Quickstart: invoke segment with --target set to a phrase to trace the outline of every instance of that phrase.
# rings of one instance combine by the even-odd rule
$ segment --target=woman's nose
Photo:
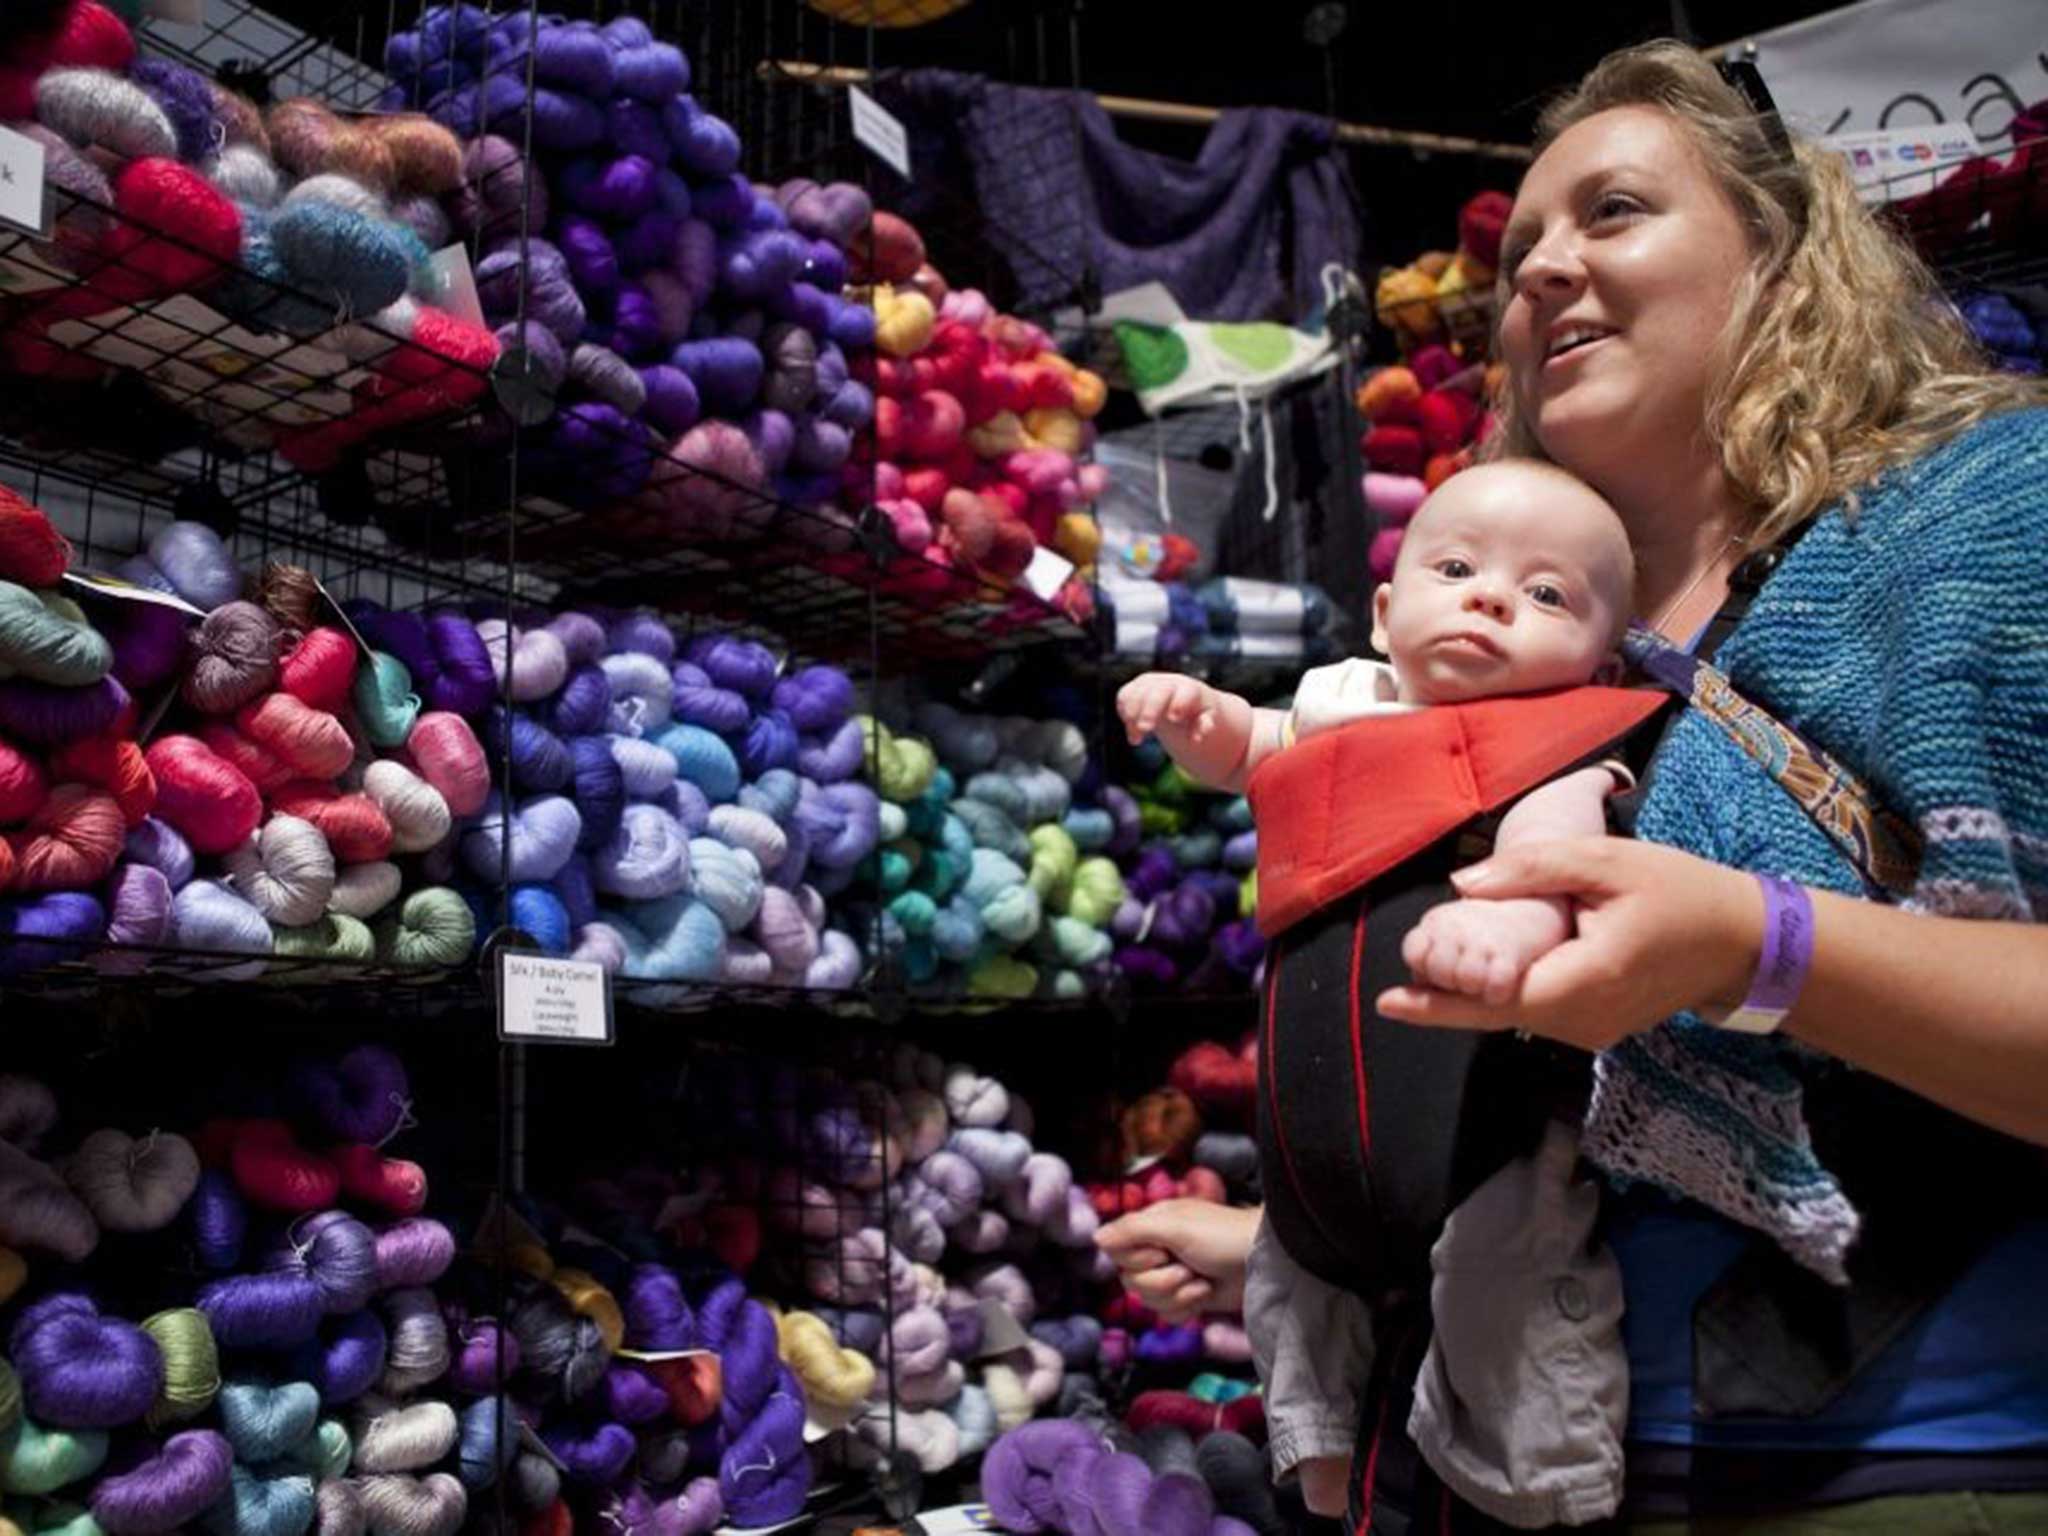
[[[1540,303],[1576,293],[1584,282],[1584,268],[1568,232],[1559,232],[1544,237],[1528,250],[1517,266],[1514,277],[1515,286],[1531,303]]]

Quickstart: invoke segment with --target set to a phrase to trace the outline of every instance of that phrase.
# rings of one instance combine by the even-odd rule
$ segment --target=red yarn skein
[[[519,1536],[574,1536],[574,1518],[566,1503],[558,1498],[543,1509],[526,1517],[519,1526]]]
[[[120,18],[96,0],[77,0],[50,30],[17,40],[9,47],[7,63],[0,67],[0,118],[15,121],[35,119],[34,86],[41,74],[55,67],[91,67],[124,75],[135,57],[136,47],[132,32]]]
[[[1478,401],[1461,389],[1440,387],[1425,394],[1419,404],[1422,436],[1431,455],[1451,454],[1470,442],[1479,425],[1481,409]]]
[[[298,778],[278,788],[271,796],[272,810],[308,821],[322,833],[338,864],[368,863],[385,859],[391,851],[394,833],[386,814],[374,801],[359,793],[342,794],[331,784]]]
[[[158,782],[157,814],[183,836],[196,853],[222,855],[244,843],[262,819],[262,797],[246,774],[194,736],[176,735],[159,738],[146,750],[146,762]]]
[[[418,1164],[402,1159],[386,1158],[372,1145],[352,1143],[332,1149],[328,1155],[336,1169],[343,1193],[351,1200],[400,1217],[418,1215],[426,1205],[428,1188],[425,1172]]]
[[[1186,1050],[1175,1060],[1168,1074],[1169,1082],[1188,1096],[1209,1117],[1243,1123],[1254,1110],[1257,1078],[1255,1038],[1248,1038],[1244,1045],[1235,1050],[1214,1041],[1202,1041]]]
[[[0,578],[31,588],[54,587],[70,565],[71,547],[46,514],[10,489],[0,485]]]
[[[211,719],[197,726],[197,734],[207,747],[246,775],[261,793],[266,797],[296,777],[292,769],[264,747],[250,740],[230,724]]]
[[[286,1214],[301,1214],[324,1210],[334,1204],[340,1192],[340,1178],[331,1161],[300,1146],[284,1121],[254,1120],[243,1123],[232,1144],[228,1161],[235,1183],[249,1201],[265,1209]]]
[[[646,1370],[668,1395],[673,1417],[682,1427],[693,1428],[709,1421],[717,1413],[722,1401],[722,1361],[718,1355],[703,1352],[674,1359],[646,1362]]]
[[[1234,1432],[1261,1444],[1266,1437],[1266,1415],[1262,1395],[1250,1394],[1224,1404],[1212,1404],[1178,1391],[1156,1390],[1140,1393],[1126,1414],[1126,1423],[1135,1433],[1163,1425],[1182,1429],[1198,1442],[1217,1432]]]
[[[292,770],[292,777],[318,780],[338,778],[354,760],[355,746],[339,717],[314,707],[287,691],[269,694],[243,707],[235,716],[236,726],[246,738]]]
[[[15,865],[13,884],[23,891],[78,891],[93,888],[111,872],[125,841],[127,824],[114,797],[82,784],[64,782],[55,788],[24,831],[7,835]]]
[[[1512,212],[1512,200],[1504,191],[1488,190],[1474,195],[1461,209],[1458,220],[1460,247],[1490,272],[1498,268],[1501,244],[1506,223]]]
[[[89,785],[114,797],[129,828],[134,828],[150,815],[156,804],[157,785],[141,746],[132,740],[99,736],[61,746],[51,758],[51,773],[59,780]]]
[[[280,662],[281,686],[290,694],[313,708],[337,714],[349,699],[358,661],[357,649],[349,636],[336,628],[322,627],[306,632]]]
[[[0,823],[24,822],[32,817],[48,797],[50,785],[38,759],[0,739]]]
[[[103,312],[107,308],[202,288],[216,279],[240,256],[242,223],[236,206],[195,170],[170,159],[155,157],[132,161],[113,177],[114,206],[120,217],[99,244],[87,282],[34,309],[35,319],[44,323]]]

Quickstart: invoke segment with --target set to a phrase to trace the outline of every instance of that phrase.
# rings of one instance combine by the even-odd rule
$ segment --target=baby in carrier
[[[1153,734],[1189,775],[1217,788],[1251,791],[1261,831],[1261,926],[1280,934],[1262,1030],[1261,1153],[1269,1204],[1247,1277],[1246,1319],[1265,1384],[1276,1474],[1298,1469],[1312,1511],[1345,1512],[1361,1387],[1372,1348],[1371,1302],[1411,1277],[1385,1256],[1401,1246],[1339,1229],[1313,1209],[1333,1182],[1377,1182],[1407,1113],[1446,1137],[1426,1091],[1439,1043],[1415,1037],[1424,1056],[1399,1061],[1404,1026],[1373,1018],[1361,963],[1368,901],[1321,947],[1336,957],[1335,985],[1293,985],[1287,935],[1315,934],[1332,901],[1435,847],[1439,875],[1475,816],[1427,804],[1445,779],[1471,793],[1486,741],[1505,741],[1512,773],[1537,774],[1508,795],[1494,845],[1606,832],[1606,799],[1633,782],[1619,761],[1588,762],[1650,712],[1616,690],[1584,687],[1617,672],[1616,648],[1630,614],[1634,559],[1618,515],[1585,484],[1547,463],[1517,461],[1477,466],[1444,482],[1412,519],[1392,578],[1375,593],[1372,640],[1390,663],[1354,659],[1304,673],[1289,710],[1262,709],[1186,675],[1146,673],[1123,688],[1117,706],[1133,743]],[[1530,1416],[1530,1437],[1555,1444],[1480,1445],[1462,1441],[1456,1401],[1438,1403],[1442,1434],[1416,1437],[1426,1458],[1459,1461],[1459,1487],[1499,1488],[1496,1515],[1519,1525],[1559,1510],[1558,1484],[1614,1481],[1625,1412],[1626,1370],[1618,1333],[1619,1279],[1611,1258],[1592,1243],[1598,1195],[1572,1186],[1575,1133],[1559,1121],[1481,1174],[1555,1184],[1543,1233],[1504,1231],[1488,1214],[1532,1209],[1524,1198],[1475,1199],[1441,1222],[1480,1180],[1447,1178],[1434,1192],[1443,1234],[1424,1262],[1437,1276],[1532,1261],[1546,1286],[1571,1273],[1591,1301],[1561,1346],[1575,1362],[1561,1400]],[[1513,999],[1528,966],[1574,932],[1567,901],[1442,899],[1442,885],[1422,903],[1378,905],[1405,929],[1374,936],[1417,982],[1502,1003]],[[1416,1385],[1419,1401],[1526,1385],[1526,1363],[1443,1359],[1435,1344]],[[1406,748],[1424,711],[1478,705],[1427,723],[1453,726],[1443,760]],[[1486,713],[1485,701],[1551,695],[1563,710],[1599,695],[1594,714]],[[1307,1101],[1356,1073],[1359,1104],[1323,1121]],[[1347,775],[1368,731],[1405,774]],[[1323,1129],[1357,1120],[1359,1144],[1350,1163],[1325,1156]],[[1376,1063],[1360,1034],[1360,1006],[1378,1035],[1397,1049]],[[1319,837],[1270,836],[1272,822],[1311,820]],[[1387,1100],[1368,1134],[1367,1078]],[[1383,1188],[1354,1210],[1404,1206]],[[1363,841],[1384,851],[1376,868],[1353,857]],[[1473,1349],[1498,1354],[1520,1344],[1488,1339]],[[1284,759],[1315,771],[1283,773]]]

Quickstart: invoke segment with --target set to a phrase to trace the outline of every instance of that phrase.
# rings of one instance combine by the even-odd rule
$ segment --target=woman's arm
[[[1781,1026],[1788,1034],[1994,1128],[2048,1147],[2048,925],[1933,917],[1816,890],[1813,964],[1798,1005]],[[1453,877],[1462,894],[1482,897],[1569,896],[1579,904],[1577,936],[1530,965],[1517,1000],[1496,1007],[1452,993],[1400,986],[1383,993],[1378,1004],[1386,1016],[1420,1024],[1475,1028],[1518,1028],[1598,1051],[1683,1009],[1734,1008],[1744,997],[1761,947],[1763,903],[1754,877],[1672,849],[1605,837],[1544,843],[1506,851]]]

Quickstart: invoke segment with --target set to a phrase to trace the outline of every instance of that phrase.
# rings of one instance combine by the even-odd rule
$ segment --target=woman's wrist
[[[1716,996],[1698,1011],[1718,1027],[1754,1034],[1774,1033],[1797,1004],[1813,960],[1815,936],[1814,906],[1804,885],[1776,876],[1756,874],[1744,877],[1752,890],[1749,901],[1730,904],[1731,920],[1738,906],[1744,915],[1731,929],[1727,963],[1716,986]],[[1731,984],[1739,960],[1747,980]]]
[[[1706,995],[1695,1010],[1709,1019],[1723,1017],[1743,1006],[1763,955],[1766,912],[1765,893],[1757,878],[1744,871],[1720,869],[1721,899],[1718,904],[1717,941],[1705,947],[1714,958]]]

